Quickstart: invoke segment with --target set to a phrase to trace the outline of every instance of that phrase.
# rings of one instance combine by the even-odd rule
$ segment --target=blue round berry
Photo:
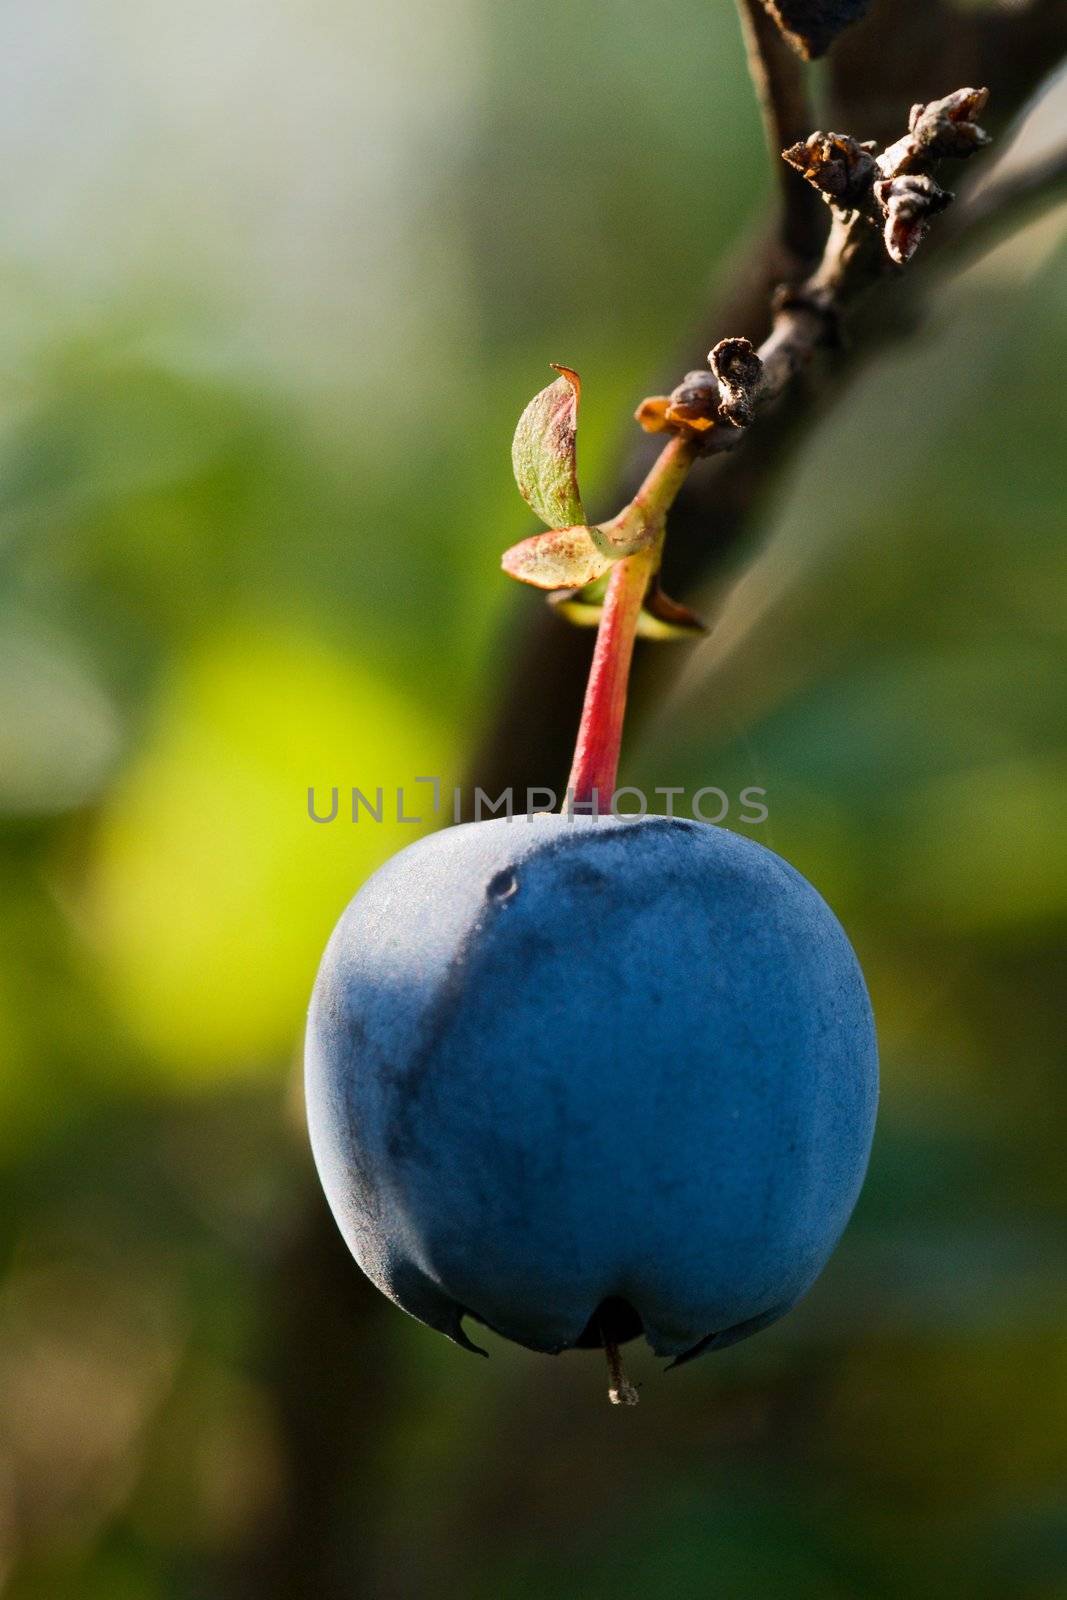
[[[532,1349],[551,1352],[644,1334],[656,1354],[681,1358],[736,1341],[778,1318],[813,1284],[845,1226],[863,1182],[878,1100],[875,1032],[863,978],[846,934],[819,895],[795,869],[758,844],[720,828],[679,819],[544,816],[458,826],[413,843],[372,876],[341,917],[321,964],[311,1004],[306,1047],[307,1104],[314,1155],[331,1208],[360,1267],[410,1314],[469,1347],[461,1320],[467,1316]]]

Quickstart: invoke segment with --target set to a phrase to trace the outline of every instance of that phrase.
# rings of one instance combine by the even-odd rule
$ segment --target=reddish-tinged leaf
[[[593,531],[583,525],[557,529],[525,539],[506,551],[502,558],[502,568],[510,577],[538,588],[548,590],[580,588],[600,577],[610,568],[615,557],[605,553],[595,540]]]
[[[516,429],[512,449],[514,474],[521,494],[550,529],[568,529],[585,524],[586,520],[578,487],[576,460],[576,440],[580,386],[578,373],[553,363],[560,377],[536,395],[523,412]]]

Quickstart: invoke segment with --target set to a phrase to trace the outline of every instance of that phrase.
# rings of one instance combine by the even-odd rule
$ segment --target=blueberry
[[[814,1282],[847,1222],[863,1182],[878,1098],[875,1032],[861,971],[841,926],[808,881],[770,851],[727,830],[683,820],[543,817],[458,826],[416,842],[385,865],[350,903],[331,938],[314,988],[307,1035],[306,1078],[311,1141],[326,1194],[349,1247],[366,1274],[404,1310],[472,1349],[461,1322],[467,1316],[538,1352],[619,1343],[642,1332],[657,1355],[683,1358],[737,1341],[779,1318]]]

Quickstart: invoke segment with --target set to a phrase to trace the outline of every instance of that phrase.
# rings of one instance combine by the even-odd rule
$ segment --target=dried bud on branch
[[[874,196],[885,215],[884,240],[888,254],[897,265],[902,265],[910,259],[926,232],[931,218],[944,209],[955,196],[944,190],[930,176],[919,174],[905,174],[896,178],[882,180],[874,185]]]
[[[719,401],[719,387],[713,374],[705,369],[687,373],[681,384],[677,386],[670,396],[665,419],[670,423],[681,423],[698,432],[704,432],[713,427],[718,413]]]
[[[719,386],[712,372],[703,369],[689,372],[669,396],[652,396],[642,401],[635,411],[635,419],[647,433],[671,432],[698,435],[710,433],[719,417]]]
[[[713,431],[701,445],[705,453],[728,448],[764,405],[772,403],[821,345],[835,342],[842,311],[885,267],[885,258],[875,244],[875,229],[880,230],[889,259],[900,267],[910,259],[931,221],[954,197],[937,185],[930,170],[941,158],[967,156],[989,141],[974,119],[987,103],[988,90],[965,88],[929,104],[911,108],[908,134],[878,155],[876,145],[843,134],[819,132],[783,151],[783,158],[824,196],[835,216],[821,262],[805,281],[779,289],[774,302],[774,326],[757,353],[744,339],[725,339],[708,355],[720,391],[719,419],[734,426]]]
[[[716,379],[721,397],[718,413],[722,419],[737,428],[747,427],[754,418],[756,405],[764,380],[763,363],[748,339],[741,337],[723,339],[710,351],[708,360]]]
[[[818,132],[782,152],[782,158],[831,201],[845,208],[860,206],[869,193],[872,182],[878,170],[874,158],[875,145],[869,142],[861,143],[847,135]]]
[[[954,198],[936,183],[930,170],[943,157],[968,155],[989,141],[974,119],[986,105],[988,91],[968,87],[927,105],[912,107],[907,135],[879,155],[875,144],[841,134],[819,132],[783,151],[783,157],[823,195],[835,216],[821,262],[804,282],[781,287],[774,298],[774,326],[757,353],[745,339],[725,339],[712,350],[708,360],[719,389],[718,419],[733,426],[713,429],[701,443],[702,454],[731,448],[762,407],[773,402],[822,345],[836,343],[841,316],[851,301],[885,269],[886,259],[874,241],[879,230],[889,259],[899,267],[910,259],[932,219]]]
[[[985,109],[989,96],[988,88],[963,88],[937,101],[913,105],[910,112],[908,133],[884,151],[878,162],[882,177],[893,177],[908,171],[926,168],[938,160],[967,157],[990,142],[989,137],[974,119]]]

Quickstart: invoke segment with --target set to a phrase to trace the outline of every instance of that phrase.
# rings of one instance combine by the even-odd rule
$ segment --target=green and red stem
[[[597,634],[568,787],[572,803],[584,806],[594,801],[608,808],[616,783],[629,678],[638,618],[652,572],[652,548],[618,561],[612,571]]]
[[[616,786],[631,663],[639,618],[647,590],[660,565],[666,515],[699,452],[699,441],[677,435],[664,447],[634,499],[631,510],[639,511],[649,535],[648,546],[614,564],[601,614],[568,786],[568,804],[609,808]]]

